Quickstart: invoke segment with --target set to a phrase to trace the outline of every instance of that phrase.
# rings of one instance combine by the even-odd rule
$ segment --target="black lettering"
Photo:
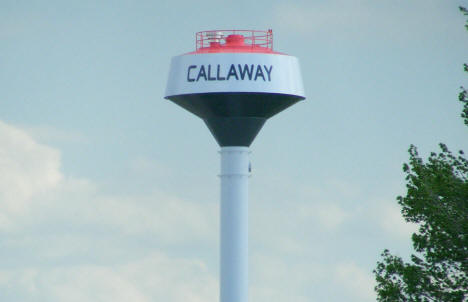
[[[256,81],[259,76],[261,76],[265,82],[265,79],[262,69],[260,65],[257,65],[257,68],[254,80]]]
[[[272,64],[268,70],[267,66],[263,65],[264,68],[266,72],[268,77],[268,81],[271,81],[271,72],[273,67]]]
[[[206,82],[207,79],[205,70],[204,65],[201,65],[201,67],[198,74],[196,81],[200,81],[199,80],[202,76]]]
[[[218,63],[217,68],[217,75],[216,79],[219,81],[222,81],[227,79],[225,77],[221,77],[220,74],[220,66]]]
[[[247,64],[244,65],[244,69],[242,69],[242,67],[239,63],[238,66],[239,72],[241,76],[241,79],[244,80],[246,72],[250,81],[252,78],[254,64],[250,65],[250,71]]]
[[[215,77],[211,77],[211,66],[209,63],[208,68],[208,79],[209,81],[213,81],[217,79]]]
[[[230,80],[228,79],[232,76],[234,76],[237,81],[239,79],[235,68],[234,64],[231,64],[226,80]]]
[[[191,78],[190,76],[190,72],[192,68],[193,69],[197,67],[197,65],[191,65],[188,67],[187,76],[187,81],[190,82],[194,82],[195,80],[195,78]]]

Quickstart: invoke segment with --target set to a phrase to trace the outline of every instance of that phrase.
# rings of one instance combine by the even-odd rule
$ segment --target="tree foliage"
[[[403,167],[406,174],[407,186],[407,196],[398,198],[398,202],[402,207],[402,213],[406,221],[419,224],[419,231],[412,236],[413,245],[417,255],[411,255],[411,263],[406,263],[399,257],[391,255],[387,249],[382,254],[383,260],[377,264],[375,271],[377,286],[378,301],[385,302],[405,301],[412,302],[440,301],[449,302],[461,302],[468,298],[468,161],[460,150],[459,155],[454,155],[441,143],[441,152],[431,154],[427,162],[423,161],[414,146],[410,146],[410,162]]]
[[[403,169],[406,175],[407,187],[407,193],[405,197],[400,196],[396,199],[402,208],[403,216],[407,222],[418,223],[419,231],[411,236],[416,254],[411,255],[411,262],[406,262],[400,257],[392,255],[388,249],[382,253],[382,260],[378,262],[374,272],[377,283],[375,289],[377,293],[377,300],[381,302],[461,302],[468,301],[468,161],[461,150],[457,155],[452,154],[444,144],[440,144],[441,152],[431,154],[426,162],[419,155],[416,147],[412,145],[409,150],[410,159],[408,164],[404,164]],[[468,92],[463,87],[458,99],[465,105],[461,116],[468,127]],[[468,16],[468,10],[460,7],[461,12]],[[464,63],[464,69],[468,73],[468,65]]]
[[[461,116],[464,120],[464,124],[468,125],[468,94],[467,90],[463,87],[461,87],[461,91],[459,95],[459,99],[464,105]],[[464,7],[459,7],[460,11],[466,16],[468,16],[468,10]],[[464,71],[468,73],[468,64],[464,64]],[[468,19],[465,26],[465,27],[468,31]]]

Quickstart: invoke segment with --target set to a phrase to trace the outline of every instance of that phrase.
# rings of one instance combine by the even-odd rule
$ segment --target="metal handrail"
[[[215,30],[196,32],[196,50],[204,48],[211,47],[214,45],[224,45],[226,42],[226,38],[231,35],[240,35],[244,37],[244,42],[246,46],[250,46],[253,48],[260,47],[264,47],[273,50],[273,34],[271,28],[267,31],[253,30]]]

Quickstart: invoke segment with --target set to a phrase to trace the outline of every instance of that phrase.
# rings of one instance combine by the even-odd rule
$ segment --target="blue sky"
[[[218,146],[202,121],[162,98],[171,57],[195,49],[195,31],[218,29],[273,29],[275,50],[298,56],[301,64],[307,99],[268,121],[251,147],[253,172],[250,184],[250,301],[342,301],[359,302],[374,301],[372,270],[384,247],[406,258],[411,251],[409,236],[415,227],[402,222],[395,197],[405,193],[402,165],[407,159],[408,145],[415,144],[424,156],[437,149],[438,142],[445,142],[451,150],[468,149],[466,129],[460,117],[461,106],[457,100],[460,85],[468,86],[461,64],[467,61],[468,36],[458,5],[468,6],[467,1],[368,1],[237,1],[230,3],[215,1],[1,1],[0,5],[0,260],[0,301],[150,301],[187,302],[218,301],[218,225],[219,163]]]

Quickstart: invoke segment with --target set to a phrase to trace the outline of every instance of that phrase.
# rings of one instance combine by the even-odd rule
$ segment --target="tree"
[[[398,301],[419,302],[433,301],[442,302],[463,302],[468,298],[468,160],[463,156],[463,152],[456,156],[451,153],[444,144],[440,144],[441,150],[440,154],[432,153],[426,163],[419,157],[416,147],[411,146],[409,151],[410,155],[410,163],[404,165],[408,191],[405,197],[398,197],[398,202],[402,207],[402,213],[406,221],[420,224],[419,231],[412,236],[413,245],[418,255],[411,255],[411,263],[405,263],[400,257],[394,256],[386,249],[382,254],[383,260],[379,262],[374,272],[376,276],[378,301],[385,302],[394,302]]]
[[[459,99],[464,105],[464,107],[461,115],[464,120],[464,122],[468,127],[468,94],[467,90],[462,87],[461,88],[462,90],[459,95]],[[463,7],[459,7],[460,11],[466,16],[468,16],[468,9],[467,9]],[[468,64],[464,64],[464,71],[468,73]],[[465,27],[468,31],[468,21],[467,19],[467,23]]]
[[[458,155],[452,154],[444,144],[440,144],[441,151],[437,154],[432,152],[426,163],[419,155],[416,147],[412,145],[409,150],[410,159],[408,164],[404,164],[403,170],[406,175],[407,187],[407,196],[397,198],[399,204],[402,208],[402,214],[406,221],[419,224],[419,230],[411,236],[416,254],[411,255],[411,262],[406,262],[400,257],[392,255],[389,250],[384,250],[374,272],[377,283],[375,289],[377,293],[377,300],[381,302],[459,302],[468,301],[468,161],[461,150]],[[461,116],[468,127],[468,91],[462,87],[458,98],[464,105]],[[468,16],[468,9],[459,7],[463,14]],[[464,70],[468,73],[468,65],[464,63]]]

